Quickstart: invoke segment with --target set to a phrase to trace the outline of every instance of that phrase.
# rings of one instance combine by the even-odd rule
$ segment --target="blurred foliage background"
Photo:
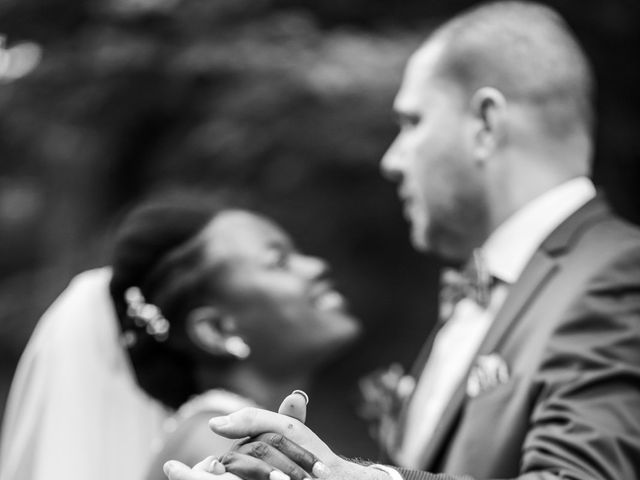
[[[78,271],[108,262],[109,233],[123,208],[152,191],[182,187],[204,188],[251,202],[285,226],[303,249],[324,256],[332,263],[339,286],[351,300],[351,308],[365,323],[365,335],[354,349],[321,372],[313,389],[309,423],[343,454],[375,457],[375,447],[355,414],[356,378],[396,359],[408,367],[436,317],[437,262],[413,252],[394,187],[379,176],[378,161],[395,134],[390,107],[407,58],[436,22],[475,2],[459,0],[410,0],[399,2],[373,0],[0,0],[0,34],[6,35],[6,52],[0,63],[0,410],[17,360],[39,315]],[[575,29],[593,61],[600,82],[598,148],[594,169],[596,181],[607,191],[618,212],[632,221],[640,223],[640,208],[636,191],[640,173],[640,67],[636,58],[640,41],[640,4],[635,0],[561,0],[545,2],[557,8]]]

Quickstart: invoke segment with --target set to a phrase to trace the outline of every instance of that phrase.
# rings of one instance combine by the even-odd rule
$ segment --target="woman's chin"
[[[357,340],[360,336],[362,331],[362,325],[356,318],[343,311],[340,311],[333,320],[334,324],[334,330],[332,333],[333,341],[329,342],[334,346],[336,350],[341,350],[347,347]]]

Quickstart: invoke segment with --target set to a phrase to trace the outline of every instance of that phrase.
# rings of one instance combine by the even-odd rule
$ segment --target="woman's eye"
[[[271,250],[268,258],[267,265],[272,268],[281,268],[283,269],[288,267],[289,257],[288,251],[280,250]]]

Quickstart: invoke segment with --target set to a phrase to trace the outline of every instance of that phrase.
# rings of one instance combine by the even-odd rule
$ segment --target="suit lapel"
[[[558,268],[557,262],[544,251],[540,249],[534,255],[518,281],[512,288],[502,307],[498,312],[494,321],[479,349],[478,355],[487,354],[494,351],[517,323],[521,313],[536,296],[540,288],[545,282]]]
[[[497,314],[492,326],[478,351],[478,355],[488,354],[496,350],[514,327],[522,316],[520,314],[535,297],[546,280],[559,268],[558,257],[569,250],[585,227],[608,213],[600,197],[596,197],[585,205],[571,216],[553,232],[549,236],[542,244],[528,263],[517,283],[512,286],[503,306]]]
[[[598,196],[580,209],[556,229],[543,243],[526,266],[519,280],[513,286],[475,356],[494,352],[506,338],[521,317],[521,313],[537,295],[544,284],[559,268],[557,256],[569,249],[585,226],[608,214],[607,208],[601,198]],[[426,470],[433,468],[443,452],[454,429],[466,396],[466,376],[457,388],[445,410],[437,427],[423,454],[421,463]]]

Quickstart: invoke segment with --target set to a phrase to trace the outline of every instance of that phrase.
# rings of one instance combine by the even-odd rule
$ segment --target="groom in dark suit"
[[[246,410],[211,423],[215,432],[233,437],[276,432],[245,443],[221,460],[228,471],[248,479],[265,480],[276,469],[302,479],[318,460],[332,472],[327,478],[374,480],[478,478],[630,480],[640,478],[640,232],[614,216],[587,177],[593,149],[592,74],[584,54],[562,19],[551,9],[534,3],[498,2],[467,11],[437,29],[410,60],[394,105],[401,131],[382,161],[383,172],[397,181],[416,248],[436,253],[465,274],[447,289],[446,320],[425,347],[424,361],[415,368],[415,384],[393,423],[385,423],[384,442],[394,466],[365,465],[340,458],[302,424],[267,411]],[[206,478],[207,473],[172,464],[167,469],[172,480]],[[310,455],[278,435],[283,435],[305,448]]]

